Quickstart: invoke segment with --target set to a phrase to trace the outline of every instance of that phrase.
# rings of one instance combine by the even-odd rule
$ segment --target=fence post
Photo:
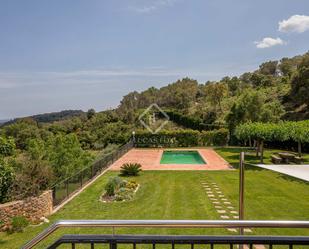
[[[94,176],[94,164],[91,164],[91,178],[95,177]]]
[[[65,185],[66,183],[66,199],[69,195],[69,183],[67,179]]]
[[[82,188],[83,184],[83,170],[80,174],[80,185]]]
[[[244,157],[245,153],[241,151],[240,156],[239,173],[239,220],[244,220]],[[240,228],[240,235],[243,235],[244,230],[242,229],[244,228]],[[243,247],[243,245],[240,245],[240,249],[244,248]]]

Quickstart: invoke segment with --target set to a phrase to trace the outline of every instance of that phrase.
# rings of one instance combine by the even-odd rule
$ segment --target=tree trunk
[[[263,139],[260,143],[260,161],[263,165],[263,158],[264,146],[264,142]]]
[[[256,157],[260,156],[259,155],[260,146],[260,142],[258,139],[256,142]]]
[[[302,157],[301,147],[301,143],[302,142],[298,141],[298,156],[301,157]]]
[[[251,137],[249,139],[249,147],[252,148],[252,144]]]

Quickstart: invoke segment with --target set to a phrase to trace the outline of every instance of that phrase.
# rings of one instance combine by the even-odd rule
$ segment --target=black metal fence
[[[52,187],[53,195],[53,205],[56,206],[60,204],[67,199],[73,194],[82,188],[86,184],[93,179],[123,155],[129,150],[133,147],[133,143],[134,142],[130,141],[123,145],[113,152],[100,159],[96,161],[88,167],[82,170],[76,174],[58,183]]]
[[[275,245],[282,245],[286,246],[285,248],[293,249],[297,245],[309,246],[309,237],[297,236],[289,237],[291,236],[165,236],[143,235],[64,235],[54,243],[47,248],[50,249],[55,249],[62,245],[66,245],[73,249],[80,245],[90,245],[86,248],[102,248],[102,245],[106,245],[111,249],[116,249],[120,245],[129,245],[127,248],[137,249],[135,248],[150,248],[155,249],[159,245],[165,245],[165,248],[173,249],[179,245],[187,245],[190,249],[199,248],[208,248],[213,249],[220,245],[220,248],[225,248],[234,249],[239,248],[239,245],[247,245],[250,249],[257,245],[261,246],[262,245],[267,246],[264,248],[271,248]]]

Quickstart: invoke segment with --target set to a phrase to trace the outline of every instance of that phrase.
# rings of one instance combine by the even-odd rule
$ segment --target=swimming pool
[[[179,150],[180,151],[165,150],[162,155],[160,162],[160,164],[206,164],[206,163],[200,155],[198,151],[191,151]]]

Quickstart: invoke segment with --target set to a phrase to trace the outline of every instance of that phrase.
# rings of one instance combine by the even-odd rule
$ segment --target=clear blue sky
[[[227,75],[238,75],[246,71],[254,70],[262,61],[305,53],[309,48],[309,30],[308,26],[309,4],[308,0],[224,0],[69,0],[0,0],[0,119],[68,109],[81,109],[86,110],[92,107],[99,110],[117,106],[122,96],[133,90],[142,90],[152,86],[159,87],[185,76],[194,78],[202,83],[208,80],[215,80]],[[279,21],[287,21],[279,29]],[[289,18],[299,14],[300,18]]]

